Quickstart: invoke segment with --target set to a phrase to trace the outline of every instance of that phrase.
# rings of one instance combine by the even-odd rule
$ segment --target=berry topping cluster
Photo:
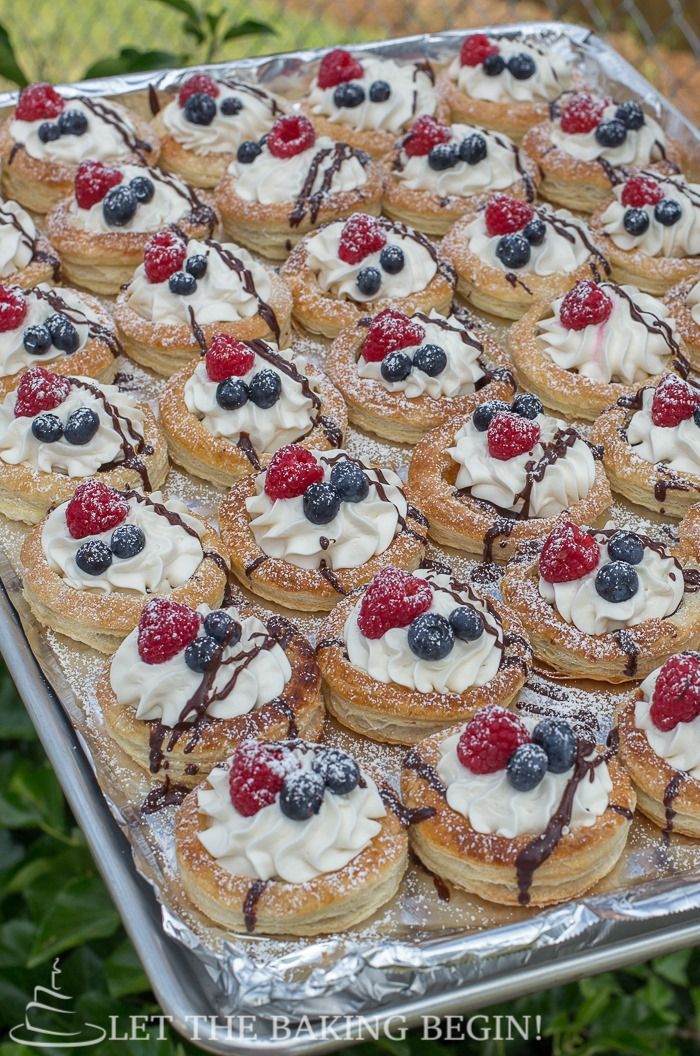
[[[155,193],[155,184],[149,176],[141,175],[134,177],[127,183],[123,183],[123,174],[118,168],[106,165],[97,161],[85,161],[80,164],[76,174],[74,187],[76,201],[80,209],[88,209],[101,201],[104,221],[111,226],[124,227],[134,216],[139,205],[151,201]]]
[[[605,109],[613,103],[611,99],[599,99],[584,91],[573,94],[560,111],[560,123],[562,131],[568,134],[583,134],[594,132],[596,141],[604,148],[615,148],[621,146],[627,138],[628,132],[639,130],[645,123],[644,113],[638,102],[629,100],[617,106],[613,117],[603,119]]]
[[[380,373],[387,382],[399,382],[405,380],[414,368],[422,371],[431,377],[436,377],[447,368],[447,354],[441,346],[433,343],[422,343],[426,333],[419,324],[395,309],[385,309],[374,318],[362,347],[362,355],[366,362],[381,362]],[[419,346],[412,355],[402,350],[415,345]]]
[[[651,407],[651,417],[653,425],[664,428],[669,428],[677,426],[693,417],[696,424],[700,427],[700,388],[696,388],[675,374],[669,373],[664,376],[655,389]]]
[[[285,115],[277,120],[267,134],[266,143],[269,151],[275,158],[282,159],[293,157],[314,146],[316,136],[314,128],[310,120],[305,115]]]
[[[57,121],[45,121],[40,124],[37,133],[39,140],[44,143],[53,142],[66,135],[82,136],[88,130],[88,118],[82,111],[75,109],[63,110]]]
[[[339,108],[354,108],[361,105],[367,97],[372,103],[381,103],[387,101],[393,93],[390,84],[384,80],[374,80],[367,91],[362,85],[354,82],[363,79],[364,71],[360,62],[344,49],[336,48],[327,53],[320,62],[317,80],[318,85],[322,90],[334,88],[333,97],[334,105]]]
[[[623,216],[623,225],[626,231],[633,236],[641,236],[649,229],[652,217],[655,221],[663,226],[672,226],[678,222],[682,215],[682,205],[673,198],[666,198],[660,184],[650,176],[636,176],[627,180],[622,189],[621,204],[626,207]]]
[[[529,451],[539,442],[541,431],[540,426],[535,420],[543,411],[542,403],[534,394],[522,393],[515,397],[510,405],[501,400],[490,400],[478,406],[472,417],[474,428],[479,432],[486,432],[489,454],[498,460],[505,461]]]
[[[311,452],[298,445],[288,445],[279,449],[273,456],[267,468],[264,487],[265,494],[274,501],[302,497],[302,507],[304,515],[309,522],[316,525],[327,524],[336,517],[343,502],[359,503],[367,497],[370,485],[367,476],[359,464],[346,456],[332,465],[328,482],[324,478],[324,469]]]
[[[28,307],[27,302],[20,288],[0,285],[0,333],[12,331],[20,327],[27,313]]]
[[[91,535],[97,535],[112,531],[109,543],[96,539],[90,539],[80,546],[75,555],[76,566],[87,575],[100,576],[110,567],[114,557],[124,560],[136,556],[144,549],[146,541],[144,532],[137,526],[123,523],[129,511],[128,500],[123,494],[101,482],[91,478],[78,486],[72,498],[66,507],[66,523],[70,536],[75,539],[82,539]]]
[[[650,716],[655,726],[660,730],[666,732],[671,731],[681,722],[690,723],[700,715],[700,654],[696,652],[686,652],[677,655],[666,661],[660,670],[655,684],[650,711]]]
[[[515,199],[503,194],[496,194],[489,199],[484,210],[484,221],[487,233],[493,237],[500,236],[495,251],[497,257],[506,268],[518,269],[526,266],[530,260],[532,246],[538,246],[543,243],[547,231],[545,222],[529,203]]]
[[[249,401],[262,409],[269,409],[280,399],[282,392],[282,382],[279,374],[272,369],[264,368],[256,372],[247,383],[241,378],[253,368],[255,361],[255,354],[248,345],[220,332],[213,338],[205,357],[205,367],[209,380],[217,383],[216,401],[223,410],[237,410]]]
[[[578,580],[598,569],[595,578],[595,590],[604,601],[616,604],[627,601],[639,591],[639,576],[634,566],[639,565],[644,558],[645,542],[636,533],[622,530],[607,534],[607,561],[601,565],[602,550],[598,541],[589,531],[565,521],[555,527],[545,541],[539,559],[539,569],[542,579],[549,583],[563,583]]]
[[[178,94],[178,104],[184,111],[186,119],[191,123],[202,126],[210,125],[218,112],[225,116],[235,116],[244,108],[243,100],[236,96],[228,96],[217,105],[216,100],[220,93],[220,89],[214,80],[205,74],[194,74],[184,82]]]
[[[464,729],[457,744],[457,755],[460,763],[473,774],[491,774],[505,769],[508,782],[515,790],[524,792],[531,791],[539,785],[547,773],[564,774],[574,765],[577,753],[577,742],[573,730],[565,720],[554,718],[543,719],[535,727],[531,734],[519,718],[500,706],[490,706],[477,713]]]
[[[191,296],[196,292],[198,280],[203,279],[208,269],[208,254],[196,253],[187,258],[187,249],[185,240],[174,231],[167,229],[153,233],[144,246],[144,270],[149,283],[159,283],[167,281],[170,292],[180,296]]]
[[[32,122],[40,120],[50,120],[58,118],[67,103],[51,85],[44,83],[37,83],[23,88],[20,94],[15,113],[15,119],[23,121]]]
[[[138,626],[137,643],[140,657],[144,663],[151,665],[165,663],[183,651],[186,665],[197,674],[204,674],[226,646],[234,646],[241,640],[242,630],[240,623],[224,609],[214,610],[203,617],[192,608],[168,598],[158,597],[148,602],[143,608]]]
[[[264,743],[245,741],[238,747],[231,761],[229,784],[231,803],[238,813],[248,818],[278,800],[280,811],[292,821],[303,821],[319,813],[326,791],[336,795],[349,795],[360,783],[361,777],[358,765],[350,755],[340,749],[304,745],[312,755],[309,768],[304,767],[293,750],[294,743]]]
[[[23,333],[23,346],[29,354],[38,356],[47,354],[53,348],[62,353],[70,354],[76,351],[80,343],[79,334],[73,322],[62,312],[54,312],[41,324],[35,324],[26,328]],[[25,319],[28,309],[26,297],[18,287],[6,287],[0,285],[0,333],[19,329]]]
[[[20,380],[16,393],[16,401],[14,411],[14,417],[33,417],[43,412],[52,410],[65,401],[71,389],[71,383],[69,379],[63,376],[47,371],[43,367],[35,366],[25,371]]]
[[[564,328],[575,331],[580,331],[591,325],[600,325],[606,322],[612,312],[613,302],[601,285],[590,279],[585,279],[577,282],[566,294],[562,300],[559,311],[559,321]]]
[[[484,160],[488,154],[487,138],[479,132],[472,133],[459,142],[452,141],[452,132],[450,128],[440,123],[432,116],[424,115],[418,118],[404,138],[402,145],[404,151],[408,157],[427,156],[428,165],[435,171],[443,171],[456,166],[459,161],[470,165],[475,165]]]
[[[486,76],[498,76],[506,70],[517,80],[523,81],[531,78],[536,72],[536,64],[532,56],[527,52],[516,53],[507,60],[502,55],[498,46],[494,43],[484,34],[476,33],[465,38],[460,49],[460,65],[473,67],[480,66]]]
[[[382,271],[390,275],[398,274],[405,266],[404,252],[398,244],[387,243],[387,234],[377,218],[361,213],[355,213],[344,224],[340,235],[338,255],[343,262],[352,266],[359,264],[371,254],[379,253],[379,267],[369,265],[360,269],[356,277],[357,286],[361,293],[367,296],[373,296],[379,291],[382,281]]]

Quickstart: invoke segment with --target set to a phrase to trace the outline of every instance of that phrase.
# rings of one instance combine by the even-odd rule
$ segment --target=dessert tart
[[[598,209],[591,219],[591,225],[612,268],[613,277],[619,282],[632,284],[649,293],[662,296],[672,285],[700,276],[700,184],[688,182],[682,175],[666,176],[660,173],[641,171],[614,187],[611,198]]]
[[[39,232],[33,219],[15,200],[0,201],[0,280],[25,288],[34,286],[44,282],[56,282],[60,277],[60,262],[58,256],[48,242]]]
[[[376,313],[387,306],[408,312],[436,310],[445,313],[451,304],[455,281],[453,269],[438,249],[421,233],[389,219],[356,213],[346,221],[332,221],[308,235],[294,248],[280,273],[291,289],[294,302],[293,314],[298,323],[309,331],[333,338],[372,311]]]
[[[363,319],[337,337],[326,356],[325,369],[347,402],[350,421],[361,428],[400,443],[416,443],[422,435],[456,414],[466,414],[487,396],[508,400],[514,391],[509,359],[500,347],[463,308],[454,304],[449,314],[416,312],[409,316],[388,307],[371,319]]]
[[[674,320],[678,333],[683,341],[690,363],[695,370],[700,370],[700,279],[691,278],[671,289],[664,300],[667,305]]]
[[[668,373],[657,384],[644,386],[631,396],[623,396],[597,420],[591,438],[603,448],[603,463],[609,480],[614,490],[634,503],[669,517],[683,517],[689,506],[700,500],[700,389],[696,383],[685,380],[673,373]]]
[[[159,152],[159,140],[153,129],[133,112],[118,103],[91,96],[65,98],[52,86],[40,83],[28,86],[21,91],[16,109],[0,126],[0,156],[2,160],[2,186],[5,196],[16,199],[21,205],[37,213],[46,213],[59,201],[71,192],[76,171],[80,163],[89,160],[95,162],[156,164]]]
[[[150,599],[142,610],[137,627],[122,641],[97,685],[97,698],[109,733],[130,758],[160,781],[192,787],[216,765],[231,756],[240,743],[251,738],[276,741],[284,737],[318,737],[323,723],[319,673],[312,648],[288,620],[268,613],[264,618],[229,605],[213,609],[207,604],[183,604],[169,596]]]
[[[87,294],[42,283],[35,287],[23,289],[17,286],[0,286],[0,395],[16,387],[24,370],[38,363],[49,364],[52,372],[92,377],[102,381],[111,381],[115,372],[115,359],[122,351],[111,317],[97,300]]]
[[[571,85],[573,56],[569,42],[564,38],[535,41],[520,33],[495,34],[471,33],[463,39],[459,52],[438,79],[438,85],[449,106],[452,120],[480,124],[518,139],[531,127],[547,119],[549,115],[549,104]]]
[[[335,48],[324,55],[306,97],[301,104],[303,110],[312,120],[319,136],[327,136],[364,150],[374,157],[381,158],[391,150],[397,135],[407,130],[419,115],[430,115],[446,119],[448,111],[435,86],[435,75],[428,61],[400,62],[386,56],[366,54],[356,56],[341,48]]]
[[[430,536],[441,544],[483,556],[484,561],[508,561],[522,543],[544,538],[563,514],[577,523],[594,523],[612,504],[612,495],[600,460],[601,452],[564,421],[544,414],[541,401],[530,393],[520,393],[510,404],[493,398],[478,405],[472,412],[452,418],[426,435],[415,447],[409,468],[409,487],[428,520]]]
[[[174,173],[196,187],[213,188],[225,173],[242,142],[250,140],[256,141],[268,132],[274,121],[283,111],[283,104],[271,93],[257,85],[230,77],[215,78],[206,73],[195,73],[185,79],[161,108],[155,92],[153,126],[160,136],[161,148],[159,163],[162,168]]]
[[[445,126],[429,116],[422,116],[398,142],[388,162],[389,174],[384,194],[383,211],[387,216],[411,225],[431,235],[444,235],[456,220],[473,209],[475,200],[493,191],[502,191],[514,198],[533,201],[539,176],[536,166],[526,157],[522,158],[516,145],[506,136],[475,125],[459,123]]]
[[[370,917],[396,894],[407,865],[407,837],[397,814],[386,808],[375,780],[346,752],[297,739],[270,743],[244,741],[228,762],[211,770],[207,780],[187,796],[178,812],[175,829],[177,864],[184,891],[201,912],[230,931],[302,936],[342,932]]]
[[[51,240],[61,257],[63,272],[70,281],[100,294],[117,294],[122,285],[131,279],[134,269],[142,262],[145,244],[152,233],[165,225],[174,224],[183,239],[204,239],[211,236],[219,224],[214,209],[180,178],[151,167],[135,165],[106,166],[100,162],[87,161],[79,166],[75,178],[74,193],[57,204],[47,216],[47,230]]]
[[[413,574],[385,565],[360,595],[341,600],[320,629],[317,650],[328,710],[344,726],[381,742],[411,744],[472,715],[485,704],[509,705],[524,684],[530,669],[531,652],[519,621],[502,605],[455,578],[448,566],[426,565]]]
[[[671,368],[686,376],[688,368],[683,346],[668,308],[663,302],[630,286],[588,279],[578,281],[563,295],[550,302],[538,302],[510,328],[509,347],[520,384],[536,393],[547,406],[568,416],[594,420],[621,397],[633,395],[642,383],[652,382]]]
[[[542,176],[540,192],[551,201],[580,212],[592,212],[608,199],[612,187],[625,179],[629,168],[654,169],[662,173],[678,172],[679,150],[668,138],[656,120],[633,99],[618,102],[582,91],[564,93],[550,105],[551,118],[528,130],[521,146],[539,166]]]
[[[0,507],[6,517],[31,523],[39,522],[51,507],[70,498],[81,479],[95,476],[103,483],[122,488],[142,487],[147,492],[159,488],[168,472],[166,443],[151,408],[112,385],[104,385],[90,378],[62,376],[35,365],[23,373],[16,388],[6,393],[0,404]]]
[[[425,552],[425,519],[409,500],[401,480],[392,470],[375,466],[342,450],[324,452],[289,444],[274,455],[265,470],[237,482],[219,506],[219,523],[235,576],[256,595],[286,607],[311,611],[328,610],[358,587],[369,581],[386,563],[410,570],[418,566]]]
[[[480,310],[510,319],[518,319],[539,300],[550,299],[565,291],[573,280],[608,274],[608,266],[588,225],[565,210],[554,210],[545,206],[534,207],[529,203],[498,194],[470,208],[448,233],[440,248],[457,271],[457,292]]]
[[[503,599],[519,615],[532,644],[535,656],[560,676],[618,683],[644,677],[672,654],[700,643],[700,580],[697,569],[698,552],[682,563],[664,543],[631,531],[610,528],[585,530],[566,520],[555,527],[547,538],[539,556],[509,564],[502,582]]]
[[[698,732],[700,728],[700,655],[696,652],[683,652],[671,658],[649,675],[620,709],[617,716],[620,756],[628,771],[636,792],[638,809],[660,827],[667,838],[674,832],[696,838],[700,838],[700,754]]]
[[[291,348],[283,349],[261,339],[245,342],[237,341],[225,334],[216,335],[205,355],[179,372],[168,383],[160,399],[161,422],[172,459],[192,474],[225,488],[260,467],[281,446],[298,442],[308,447],[329,448],[338,447],[347,428],[347,414],[342,397],[324,375]]]
[[[289,336],[292,302],[289,290],[276,273],[253,260],[247,252],[236,245],[208,238],[187,240],[177,230],[165,229],[150,236],[144,247],[143,260],[117,298],[114,315],[128,355],[135,361],[159,374],[169,376],[206,351],[207,345],[218,332],[242,340],[269,338],[286,343]]]
[[[383,168],[364,151],[326,136],[317,136],[311,121],[301,113],[281,116],[261,141],[245,140],[216,188],[215,201],[227,236],[270,259],[283,260],[304,235],[328,221],[346,217],[357,211],[379,214],[385,177]]]
[[[520,718],[496,706],[482,709],[467,725],[432,735],[407,754],[402,774],[401,791],[409,809],[422,808],[425,817],[411,829],[411,847],[424,865],[438,877],[481,898],[504,905],[544,906],[581,896],[611,871],[626,845],[635,806],[635,792],[614,747],[603,748],[576,734],[565,720]]]
[[[151,595],[168,595],[177,601],[194,606],[201,604],[218,605],[223,598],[227,577],[227,564],[219,536],[177,500],[164,498],[160,492],[119,491],[92,477],[77,486],[71,499],[55,507],[26,537],[21,552],[23,594],[38,622],[102,652],[112,652],[139,621],[141,611]],[[168,623],[165,614],[160,614],[160,631]]]

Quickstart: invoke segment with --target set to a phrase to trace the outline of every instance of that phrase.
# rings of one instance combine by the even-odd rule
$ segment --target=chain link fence
[[[310,47],[450,28],[468,28],[525,19],[558,19],[586,24],[605,37],[653,83],[691,117],[700,123],[700,0],[410,0],[266,0],[192,0],[196,7],[212,10],[223,7],[229,20],[255,19],[270,24],[276,35],[255,35],[225,44],[213,58],[222,59],[302,47]],[[183,29],[184,15],[160,0],[47,0],[0,0],[0,21],[8,32],[20,64],[29,78],[62,81],[80,78],[96,60],[116,54],[124,47],[166,50],[184,56],[193,63],[204,56]]]

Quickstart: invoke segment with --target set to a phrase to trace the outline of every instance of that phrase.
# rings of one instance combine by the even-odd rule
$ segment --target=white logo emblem
[[[12,1040],[25,1046],[40,1048],[73,1048],[94,1046],[105,1039],[106,1031],[97,1025],[90,1023],[82,1024],[76,1021],[76,1012],[68,1006],[72,998],[62,992],[57,983],[57,977],[61,974],[58,957],[52,965],[51,987],[36,986],[34,990],[34,998],[26,1005],[24,1021],[11,1029],[9,1035]],[[66,1029],[56,1029],[60,1023]]]

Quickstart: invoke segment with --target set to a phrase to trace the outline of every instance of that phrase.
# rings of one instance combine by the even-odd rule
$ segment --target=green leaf
[[[680,950],[663,957],[658,958],[653,961],[653,968],[662,978],[671,983],[680,986],[688,986],[688,967],[691,954],[691,950]]]
[[[65,825],[65,809],[58,782],[48,764],[38,767],[29,760],[18,760],[11,773],[10,778],[4,790],[0,794],[0,827],[17,829],[35,826],[56,837],[62,838]]]
[[[105,77],[172,67],[179,64],[180,58],[173,53],[159,50],[142,51],[132,48],[122,48],[116,56],[107,57],[96,61],[85,71],[84,78]]]
[[[193,21],[198,21],[201,17],[200,13],[194,5],[187,0],[153,0],[153,2],[161,3],[173,9],[186,16]]]
[[[21,68],[16,58],[13,46],[8,33],[3,24],[0,23],[0,76],[21,87],[23,87],[29,83],[28,79]]]
[[[112,936],[119,925],[119,917],[101,880],[97,877],[72,878],[59,889],[39,925],[28,962],[29,968],[34,967],[65,950],[77,947],[90,940]]]
[[[150,991],[149,981],[142,968],[132,944],[127,940],[120,944],[105,961],[104,965],[108,989],[111,996],[115,998]]]
[[[184,33],[192,37],[200,44],[207,38],[199,23],[187,19],[182,25],[182,29]]]
[[[223,36],[223,41],[227,41],[250,35],[260,34],[275,35],[277,31],[274,27],[266,23],[251,19],[245,19],[229,28]]]

